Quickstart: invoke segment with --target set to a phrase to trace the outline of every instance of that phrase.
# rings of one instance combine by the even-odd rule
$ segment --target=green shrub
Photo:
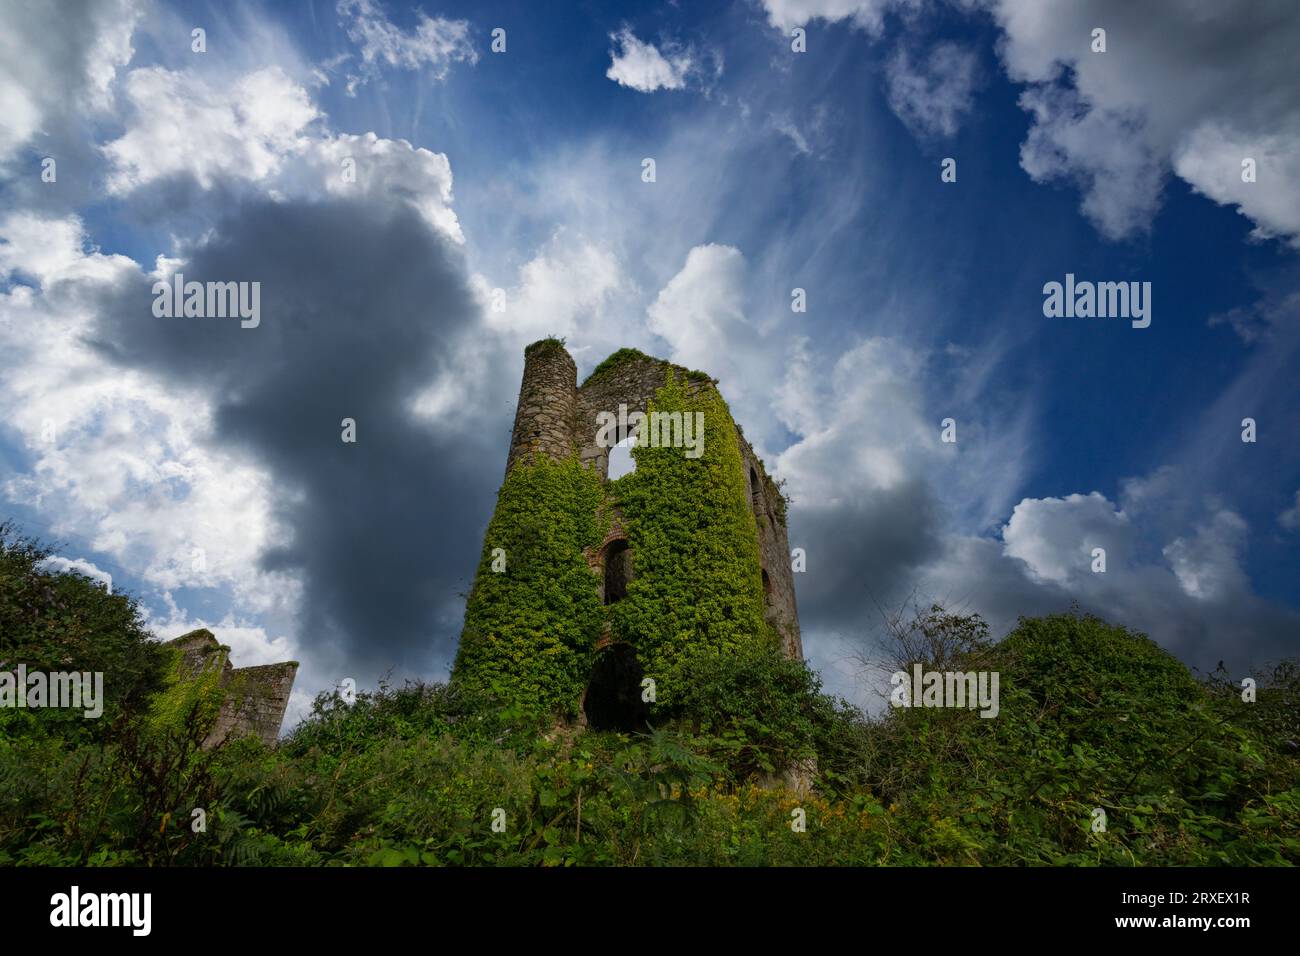
[[[602,481],[595,471],[582,467],[575,457],[557,463],[541,456],[536,462],[518,461],[506,477],[485,541],[475,583],[467,602],[464,630],[453,673],[453,681],[476,693],[491,693],[507,704],[538,711],[574,712],[591,665],[593,647],[601,632],[604,616],[593,574],[582,552],[600,545],[605,530],[600,515],[603,500]],[[492,568],[496,548],[505,550],[506,571],[498,573]]]
[[[53,553],[50,548],[18,534],[12,522],[0,522],[0,661],[7,670],[26,663],[28,670],[103,672],[104,712],[98,719],[86,719],[80,711],[53,709],[22,711],[0,710],[0,727],[15,716],[20,724],[38,723],[54,732],[79,738],[100,736],[122,713],[139,711],[166,680],[170,664],[168,653],[146,632],[139,607],[127,593],[109,593],[103,585],[77,572],[55,573],[43,568],[41,563]]]
[[[16,623],[24,654],[82,670],[81,654],[115,668],[128,692],[114,700],[113,717],[92,731],[33,711],[0,711],[0,865],[518,865],[1294,865],[1300,861],[1300,764],[1295,755],[1297,663],[1285,660],[1260,675],[1254,704],[1221,671],[1200,680],[1148,638],[1090,616],[1062,615],[1024,620],[1000,644],[989,643],[980,620],[935,609],[922,615],[903,656],[941,669],[994,669],[1000,676],[999,715],[940,708],[891,709],[874,719],[822,694],[815,673],[777,654],[766,631],[734,632],[726,651],[693,655],[655,729],[645,736],[577,730],[540,708],[544,681],[566,673],[553,662],[518,669],[535,696],[501,693],[508,660],[482,656],[495,680],[380,687],[349,703],[321,694],[310,717],[275,749],[250,736],[206,750],[200,747],[211,714],[210,687],[166,676],[168,654],[146,640],[133,602],[118,603],[85,579],[42,571],[40,547],[7,537],[0,551],[0,619]],[[577,502],[586,481],[564,462],[521,472],[518,488]],[[771,786],[770,779],[796,765],[815,769],[814,793]],[[593,517],[555,532],[583,539],[599,530]],[[562,588],[546,590],[529,613],[566,598]],[[506,616],[498,632],[509,636],[519,620]]]

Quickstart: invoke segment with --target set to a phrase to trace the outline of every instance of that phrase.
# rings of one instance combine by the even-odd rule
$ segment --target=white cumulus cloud
[[[52,516],[54,536],[75,535],[84,545],[133,570],[144,583],[161,588],[228,587],[249,610],[268,610],[287,597],[293,588],[257,571],[259,552],[273,529],[270,514],[272,491],[261,471],[208,445],[212,424],[208,404],[198,395],[165,390],[146,376],[111,366],[91,344],[97,301],[126,284],[145,280],[137,264],[123,255],[107,256],[90,247],[77,217],[52,218],[17,212],[0,221],[0,277],[22,280],[0,296],[0,347],[9,360],[0,367],[0,406],[6,409],[4,426],[32,457],[30,469],[9,475],[0,488],[6,498]]]
[[[1103,548],[1106,553],[1106,573],[1115,573],[1131,561],[1130,550],[1135,537],[1127,514],[1118,510],[1101,494],[1093,492],[1087,495],[1072,494],[1062,498],[1025,499],[1016,506],[1003,530],[1004,553],[1024,562],[1029,573],[1035,580],[1067,585],[1087,581],[1092,570],[1094,548]]]
[[[303,131],[319,115],[306,91],[275,66],[245,75],[229,86],[158,67],[134,70],[126,77],[125,88],[134,116],[123,135],[102,148],[113,167],[108,180],[110,192],[121,194],[163,177],[188,173],[206,190],[218,179],[260,181],[276,173],[287,156],[300,151],[308,144]]]
[[[0,163],[9,161],[34,135],[45,131],[48,124],[77,109],[98,112],[112,105],[112,85],[118,68],[129,62],[133,54],[131,38],[141,10],[133,0],[106,0],[80,7],[74,15],[58,16],[55,7],[35,12],[25,4],[0,4]]]
[[[644,93],[650,93],[660,89],[676,90],[685,88],[688,75],[696,68],[693,56],[688,50],[668,49],[667,55],[652,44],[641,41],[627,28],[610,36],[617,47],[611,51],[611,64],[606,73],[608,78],[620,84]]]
[[[1141,6],[1114,0],[985,0],[1005,36],[999,49],[1010,79],[1028,85],[1020,100],[1034,122],[1020,153],[1023,167],[1037,181],[1060,179],[1077,182],[1084,192],[1083,210],[1107,237],[1124,238],[1147,230],[1159,206],[1163,183],[1171,172],[1214,201],[1233,206],[1254,222],[1258,237],[1281,236],[1300,243],[1300,86],[1295,82],[1294,52],[1300,42],[1300,7],[1290,0],[1171,1],[1155,16]],[[1242,182],[1242,160],[1256,160],[1256,182]],[[1093,30],[1105,30],[1106,52],[1092,52]]]
[[[743,304],[746,264],[739,250],[727,245],[707,244],[691,248],[681,270],[668,281],[648,310],[648,327],[671,345],[671,361],[696,368],[705,368],[718,377],[735,367],[733,361],[738,338],[752,332],[744,314]]]

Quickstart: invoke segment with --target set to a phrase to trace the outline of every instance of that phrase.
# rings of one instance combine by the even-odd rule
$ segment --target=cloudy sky
[[[294,711],[337,681],[445,677],[504,463],[525,344],[550,333],[565,337],[581,374],[626,345],[713,372],[747,434],[792,496],[790,542],[808,553],[797,593],[808,655],[833,689],[854,696],[852,653],[909,595],[983,613],[1000,633],[1024,616],[1081,607],[1148,633],[1192,665],[1244,668],[1300,649],[1300,86],[1294,80],[1300,8],[1290,0],[747,0],[705,5],[429,3],[327,0],[299,4],[99,2],[50,4],[0,4],[0,513],[59,546],[57,560],[138,595],[160,637],[207,625],[247,664],[300,659]],[[154,316],[152,285],[174,276],[261,283],[261,323]],[[1043,315],[1045,282],[1078,280],[1151,282],[1151,323]],[[357,420],[357,444],[339,441],[345,417]]]

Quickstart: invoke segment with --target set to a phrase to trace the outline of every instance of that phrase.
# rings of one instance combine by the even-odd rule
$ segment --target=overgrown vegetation
[[[453,678],[477,691],[493,691],[501,701],[540,711],[572,713],[580,697],[584,681],[591,668],[592,648],[603,627],[604,613],[583,549],[599,547],[605,533],[602,481],[593,470],[581,467],[576,457],[556,463],[542,456],[536,463],[518,463],[507,475],[487,532],[475,584],[467,602],[464,631]]]
[[[637,445],[632,451],[637,470],[611,483],[610,494],[622,511],[630,544],[635,553],[635,570],[624,600],[610,607],[612,636],[634,646],[647,674],[655,676],[659,703],[672,707],[688,682],[688,676],[708,662],[748,651],[756,644],[776,647],[776,635],[765,621],[755,520],[746,495],[744,468],[737,443],[719,438],[735,432],[727,405],[715,389],[693,392],[671,376],[650,404],[649,412],[702,414],[705,427],[704,452],[698,459],[687,459],[678,448]]]
[[[601,380],[611,371],[631,361],[639,360],[654,361],[654,359],[637,349],[624,347],[619,349],[607,357],[598,364],[583,382],[581,387],[585,387],[590,384]]]
[[[601,381],[610,373],[626,364],[636,361],[643,361],[661,363],[662,361],[646,354],[637,349],[624,347],[619,349],[600,362],[587,377],[580,387],[584,388],[588,385]],[[695,381],[712,381],[712,377],[706,372],[698,370],[684,370],[685,379]]]
[[[528,345],[525,349],[525,356],[543,355],[563,350],[566,342],[565,338],[550,335]]]
[[[1295,661],[1258,673],[1257,701],[1243,701],[1241,684],[1220,671],[1199,680],[1147,638],[1082,614],[1026,620],[997,644],[977,618],[932,608],[895,624],[890,665],[993,669],[1001,674],[1001,707],[994,720],[963,709],[888,709],[872,719],[822,693],[815,674],[756,643],[694,662],[669,714],[659,714],[647,736],[581,731],[470,682],[380,688],[347,704],[333,694],[318,697],[313,714],[274,750],[251,738],[202,751],[210,703],[206,691],[177,682],[167,653],[144,633],[134,603],[77,574],[54,574],[40,567],[43,549],[4,530],[0,538],[0,660],[67,669],[104,665],[109,703],[100,721],[56,711],[0,709],[0,864],[41,865],[1020,865],[1293,865],[1300,860],[1299,685]],[[772,785],[774,774],[816,760],[811,795]],[[536,490],[578,494],[560,464]],[[791,827],[795,809],[806,815],[806,833]],[[1105,832],[1093,832],[1098,810],[1105,812]]]
[[[735,428],[726,404],[715,389],[692,390],[665,365],[665,378],[648,411],[704,416],[703,454],[687,459],[678,447],[634,447],[636,471],[608,484],[574,457],[557,462],[544,457],[516,462],[502,486],[467,606],[464,632],[452,680],[495,695],[500,702],[530,710],[573,716],[593,665],[596,643],[603,633],[635,647],[641,668],[655,679],[659,704],[672,708],[688,674],[718,658],[777,645],[777,637],[765,620],[756,530],[739,449],[729,438]],[[634,570],[625,599],[605,607],[586,554],[595,557],[610,528],[615,508],[634,555]]]
[[[74,661],[79,670],[104,672],[104,686],[114,688],[99,721],[84,721],[79,713],[51,712],[44,719],[61,723],[60,732],[75,737],[96,737],[124,711],[139,711],[165,683],[171,661],[165,648],[148,640],[138,606],[125,594],[110,594],[101,586],[88,586],[87,579],[75,574],[54,574],[42,569],[42,562],[52,553],[47,546],[20,535],[10,522],[0,523],[0,670],[24,662],[33,670],[64,670]],[[26,712],[0,710],[0,720],[22,721]]]

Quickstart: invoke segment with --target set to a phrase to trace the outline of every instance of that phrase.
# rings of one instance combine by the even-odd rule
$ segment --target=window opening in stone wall
[[[611,481],[635,471],[636,465],[631,452],[636,440],[635,433],[625,437],[616,445],[609,450],[607,477]]]
[[[619,539],[610,543],[605,554],[604,583],[604,604],[609,605],[614,604],[626,597],[628,585],[631,579],[632,569],[632,554],[627,541]]]

